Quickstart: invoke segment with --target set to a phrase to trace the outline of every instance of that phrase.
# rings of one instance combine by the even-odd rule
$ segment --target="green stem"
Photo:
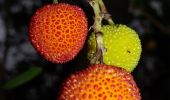
[[[53,0],[54,5],[56,3],[57,5],[58,1],[59,0]]]
[[[104,0],[99,0],[99,5],[104,19],[107,20],[110,25],[114,25],[114,23],[112,19],[110,14],[108,12],[103,1]]]
[[[94,25],[92,27],[94,30],[95,35],[96,39],[96,52],[91,60],[92,65],[93,64],[96,64],[98,62],[103,63],[103,54],[104,50],[103,37],[103,33],[100,31],[102,26],[102,15],[101,10],[99,6],[99,0],[90,0],[88,1],[89,3],[92,7],[95,15],[94,18]]]
[[[100,31],[101,27],[102,16],[100,10],[99,4],[98,0],[89,0],[89,3],[92,7],[95,15],[94,19],[94,23],[93,28],[95,32],[96,32]]]

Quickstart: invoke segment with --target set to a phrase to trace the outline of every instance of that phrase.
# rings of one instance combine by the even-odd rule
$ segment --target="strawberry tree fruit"
[[[73,59],[79,52],[82,48],[85,42],[88,31],[88,27],[87,20],[86,16],[84,12],[81,8],[77,6],[64,3],[60,3],[58,4],[52,4],[46,5],[38,9],[35,13],[31,19],[29,29],[29,38],[34,48],[46,59],[54,63],[64,63],[69,61]]]
[[[132,75],[127,71],[121,68],[102,64],[98,64],[94,65],[90,65],[88,68],[81,71],[77,72],[73,74],[69,77],[66,80],[63,84],[59,93],[59,98],[56,100],[141,100],[141,98],[139,90],[134,80]]]
[[[141,52],[142,51],[141,44],[138,34],[132,29],[126,26],[127,25],[123,25],[119,24],[121,25],[110,26],[112,25],[106,25],[101,28],[101,32],[103,33],[103,40],[104,46],[106,49],[106,50],[103,55],[103,60],[105,64],[117,66],[125,69],[130,72],[132,72],[137,65],[140,58]],[[92,33],[88,41],[88,59],[91,60],[94,55],[96,51],[96,43],[94,33]]]

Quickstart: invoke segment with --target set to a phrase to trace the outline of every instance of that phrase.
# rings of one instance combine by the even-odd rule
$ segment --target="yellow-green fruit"
[[[137,33],[132,29],[128,27],[125,25],[117,25],[113,26],[109,25],[106,25],[101,28],[101,31],[103,34],[104,48],[105,46],[106,50],[104,53],[103,59],[105,64],[117,66],[125,69],[130,72],[132,72],[137,65],[140,58],[141,52],[142,51],[141,47],[141,43]],[[88,59],[91,60],[96,50],[96,43],[94,33],[92,33],[88,41]]]

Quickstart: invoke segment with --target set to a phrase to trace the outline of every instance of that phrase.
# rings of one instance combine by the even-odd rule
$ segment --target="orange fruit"
[[[52,4],[46,5],[38,9],[35,13],[31,19],[29,29],[29,37],[32,44],[35,49],[46,59],[55,63],[64,63],[69,61],[73,59],[78,53],[82,48],[86,39],[86,38],[88,31],[87,19],[85,14],[83,10],[80,7],[73,5],[62,3],[58,3],[60,4]]]
[[[59,94],[59,99],[56,100],[141,100],[141,98],[139,90],[134,80],[132,75],[124,69],[108,65],[91,65],[90,67],[86,69],[75,73],[70,76],[63,84],[61,88],[61,90]]]

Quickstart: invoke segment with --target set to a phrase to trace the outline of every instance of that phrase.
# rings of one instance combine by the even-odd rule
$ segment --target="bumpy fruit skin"
[[[58,3],[60,4],[54,4],[46,5],[36,11],[31,20],[29,30],[29,37],[32,44],[38,52],[48,60],[53,62],[56,63],[64,63],[71,60],[76,56],[83,46],[87,35],[88,31],[87,19],[85,14],[82,9],[76,6],[68,4],[62,3]]]
[[[105,64],[117,66],[125,69],[130,72],[132,72],[137,65],[140,58],[141,52],[142,51],[141,44],[140,40],[137,33],[132,29],[128,27],[125,25],[117,25],[115,26],[107,25],[102,27],[101,32],[103,32],[104,35],[103,36],[104,45],[106,49],[106,50],[104,53],[104,58],[103,56],[104,62]],[[88,58],[91,59],[96,50],[96,46],[94,34],[93,35],[93,32],[88,41],[89,46],[88,47]]]
[[[141,98],[139,90],[134,80],[132,75],[124,69],[107,65],[91,65],[91,66],[84,70],[71,75],[63,84],[63,88],[62,86],[61,89],[58,100],[141,100]]]

